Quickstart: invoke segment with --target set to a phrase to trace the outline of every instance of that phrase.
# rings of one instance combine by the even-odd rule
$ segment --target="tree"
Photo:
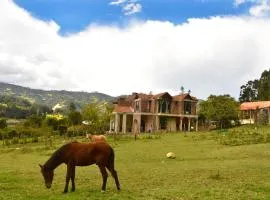
[[[3,129],[7,127],[7,123],[6,119],[2,119],[4,118],[0,119],[0,129]]]
[[[24,123],[25,126],[27,127],[31,126],[32,127],[38,127],[40,128],[42,124],[43,119],[41,118],[43,117],[34,114],[32,115],[30,115]]]
[[[110,118],[111,118],[113,108],[111,104],[105,101],[103,102],[98,102],[95,98],[91,103],[85,106],[82,111],[83,119],[84,120],[88,121],[90,131],[94,133],[103,133],[107,130],[109,129]]]
[[[75,103],[71,102],[69,106],[69,111],[71,112],[75,112],[76,111],[76,107]]]
[[[248,81],[246,84],[241,86],[240,89],[240,94],[239,101],[242,102],[247,102],[260,100],[261,101],[265,101],[270,100],[270,68],[268,71],[266,70],[262,73],[260,78],[258,81],[257,79]]]
[[[270,68],[269,71],[265,70],[261,75],[261,76],[258,89],[258,99],[261,100],[270,100]]]
[[[236,102],[234,98],[233,98],[229,95],[221,95],[217,96],[213,95],[210,95],[206,101],[200,103],[200,107],[199,114],[200,116],[204,116],[208,121],[217,121],[220,128],[225,128],[230,126],[231,124],[231,120],[238,120],[238,115],[239,107],[238,102]]]
[[[68,117],[69,122],[73,125],[77,125],[81,124],[82,120],[82,116],[80,112],[76,111],[76,107],[75,103],[71,102],[69,106],[69,110]]]
[[[77,125],[81,124],[82,120],[82,117],[81,113],[77,111],[72,111],[74,112],[69,112],[68,116],[69,122],[73,125]]]

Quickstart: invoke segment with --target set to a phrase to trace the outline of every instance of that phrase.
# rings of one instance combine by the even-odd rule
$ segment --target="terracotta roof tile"
[[[245,102],[240,105],[240,110],[254,110],[259,109],[266,108],[270,107],[270,101],[259,101],[257,102]]]
[[[133,108],[129,106],[120,106],[118,105],[114,108],[113,112],[122,113],[130,113],[134,112]]]
[[[177,101],[181,101],[185,99],[188,95],[190,96],[192,100],[197,101],[199,100],[197,98],[192,96],[187,93],[184,94],[180,94],[180,95],[173,96],[173,100]]]

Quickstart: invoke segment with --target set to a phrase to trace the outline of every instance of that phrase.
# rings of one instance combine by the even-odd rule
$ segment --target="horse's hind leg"
[[[109,170],[113,177],[114,178],[117,189],[120,190],[120,184],[118,178],[117,171],[113,168],[115,167],[107,166],[108,171]]]
[[[72,187],[71,191],[75,191],[75,166],[72,166],[71,179],[72,183]]]
[[[105,167],[102,165],[98,165],[99,168],[102,175],[103,180],[102,189],[103,193],[106,189],[106,185],[108,174]]]

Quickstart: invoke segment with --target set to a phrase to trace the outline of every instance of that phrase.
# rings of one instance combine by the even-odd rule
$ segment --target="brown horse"
[[[86,134],[86,138],[87,138],[92,142],[96,142],[100,141],[107,142],[107,140],[106,136],[102,135],[98,135]]]
[[[72,182],[72,186],[71,191],[75,191],[75,166],[86,166],[96,164],[99,168],[103,178],[102,191],[106,191],[106,184],[108,175],[106,169],[107,168],[111,173],[115,181],[116,186],[119,191],[120,189],[120,185],[117,174],[116,170],[114,168],[114,159],[115,155],[113,149],[108,143],[102,142],[86,143],[72,142],[64,145],[54,152],[47,162],[43,165],[40,165],[42,174],[44,178],[46,187],[50,189],[53,179],[54,173],[54,169],[58,167],[60,164],[64,163],[67,165],[66,182],[64,190],[64,194],[68,191],[68,187],[70,178]]]

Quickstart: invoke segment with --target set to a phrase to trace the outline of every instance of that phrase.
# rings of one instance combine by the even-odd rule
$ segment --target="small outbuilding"
[[[260,117],[260,116],[264,116],[267,123],[270,124],[270,101],[258,101],[256,102],[245,102],[240,105],[240,120],[241,124],[253,124],[257,123]]]

